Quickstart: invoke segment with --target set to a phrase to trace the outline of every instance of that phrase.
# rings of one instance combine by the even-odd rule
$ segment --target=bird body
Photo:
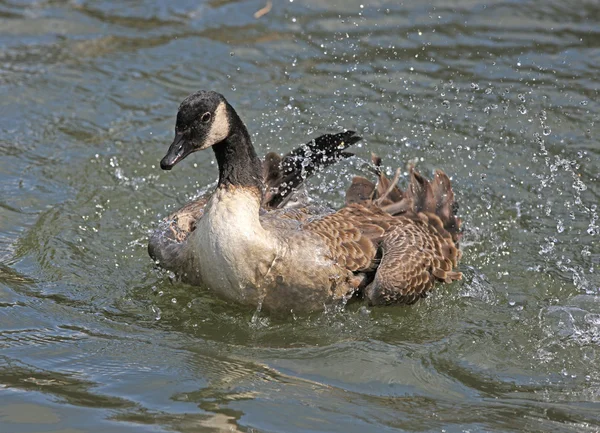
[[[186,282],[207,288],[232,301],[273,311],[294,312],[316,311],[331,303],[343,303],[355,295],[365,297],[372,304],[412,303],[427,295],[435,281],[451,282],[462,276],[453,270],[460,256],[457,246],[460,220],[454,216],[454,198],[448,177],[438,170],[432,183],[411,170],[410,187],[404,192],[379,172],[377,185],[361,177],[354,178],[348,193],[346,206],[337,211],[307,205],[288,208],[280,206],[303,178],[297,174],[305,171],[301,159],[268,157],[264,166],[256,155],[245,126],[233,108],[216,92],[197,92],[183,102],[178,114],[175,140],[161,164],[166,170],[194,151],[212,147],[219,166],[219,182],[215,191],[209,198],[183,208],[161,224],[150,240],[150,253],[163,267],[172,270]],[[342,133],[321,142],[323,156],[337,148],[337,158],[346,156],[339,152],[357,139],[353,133]],[[311,150],[312,161],[327,165],[336,159],[316,158]]]

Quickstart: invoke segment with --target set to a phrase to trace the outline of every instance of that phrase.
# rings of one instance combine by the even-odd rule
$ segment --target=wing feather
[[[403,217],[397,217],[398,224],[386,233],[381,244],[382,252],[381,262],[378,267],[373,282],[367,287],[366,294],[371,304],[375,305],[397,303],[405,303],[410,304],[427,295],[436,281],[450,282],[462,278],[461,272],[452,272],[457,260],[458,251],[454,245],[451,236],[444,237],[436,229],[425,222]]]

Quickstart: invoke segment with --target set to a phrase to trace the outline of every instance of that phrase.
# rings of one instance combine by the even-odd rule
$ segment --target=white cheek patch
[[[228,118],[226,110],[226,106],[224,102],[221,102],[215,111],[214,115],[214,119],[203,146],[199,149],[205,149],[218,143],[224,140],[228,136],[230,131],[230,127]]]

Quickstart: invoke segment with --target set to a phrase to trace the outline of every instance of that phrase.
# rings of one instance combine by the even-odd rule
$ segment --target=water
[[[600,377],[599,116],[597,70],[600,59],[599,7],[597,2],[448,0],[431,2],[280,1],[258,21],[252,15],[265,4],[260,1],[0,1],[0,432],[177,432],[596,431],[600,428]],[[342,312],[276,319],[220,301],[209,292],[185,287],[154,267],[146,252],[147,237],[159,218],[215,183],[216,169],[211,152],[197,153],[171,172],[162,172],[157,165],[171,140],[177,104],[189,93],[202,88],[222,91],[247,122],[260,153],[287,150],[317,134],[352,127],[366,137],[354,160],[345,161],[313,181],[309,189],[314,199],[339,205],[350,176],[365,172],[371,150],[383,156],[389,174],[411,160],[426,174],[439,166],[452,176],[465,224],[461,283],[439,288],[432,297],[411,307],[369,309],[357,304]]]

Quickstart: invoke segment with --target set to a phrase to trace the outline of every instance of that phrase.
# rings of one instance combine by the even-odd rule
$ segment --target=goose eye
[[[207,122],[209,121],[211,117],[211,113],[209,112],[205,112],[201,117],[201,121],[206,123]]]

